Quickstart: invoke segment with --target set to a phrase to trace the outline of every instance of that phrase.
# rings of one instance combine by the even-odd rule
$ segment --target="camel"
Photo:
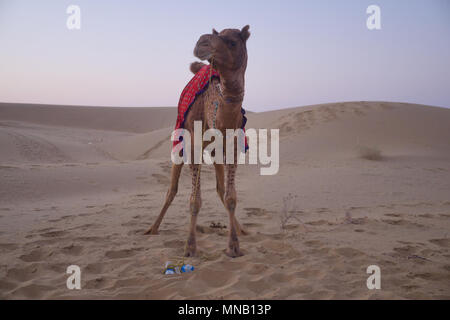
[[[250,35],[248,25],[240,29],[224,29],[220,33],[213,29],[212,34],[205,34],[200,37],[194,49],[194,56],[204,61],[209,61],[213,69],[219,73],[220,81],[216,78],[210,83],[205,91],[194,101],[186,117],[184,128],[190,132],[193,146],[194,138],[194,121],[202,121],[205,130],[212,128],[220,130],[225,138],[225,130],[241,128],[244,120],[241,110],[244,96],[245,73],[247,65],[247,53],[246,42]],[[234,143],[235,149],[235,159],[224,164],[214,163],[216,178],[216,190],[229,215],[229,236],[228,247],[224,252],[229,256],[234,258],[243,255],[239,246],[238,235],[243,235],[247,233],[241,226],[235,216],[237,198],[235,187],[235,178],[237,167],[237,143]],[[189,257],[196,256],[196,227],[197,219],[201,206],[200,181],[200,164],[190,164],[192,179],[192,190],[190,198],[190,227],[184,256]],[[158,217],[146,234],[158,235],[158,230],[166,212],[177,193],[179,179],[183,164],[172,164],[170,188],[167,192],[164,204]],[[195,75],[205,64],[201,62],[193,62],[189,68]],[[225,181],[225,172],[226,168],[226,184]]]

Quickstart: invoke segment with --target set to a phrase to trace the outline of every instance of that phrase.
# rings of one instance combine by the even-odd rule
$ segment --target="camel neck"
[[[220,82],[221,92],[224,99],[227,104],[237,104],[242,105],[243,100],[245,91],[244,86],[244,77],[239,75],[237,76],[228,77],[225,75],[220,74]]]

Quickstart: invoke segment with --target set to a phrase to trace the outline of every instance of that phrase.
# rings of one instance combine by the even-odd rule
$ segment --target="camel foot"
[[[151,227],[143,234],[148,235],[157,235],[159,234],[158,229],[159,228],[155,228],[154,226]]]
[[[239,226],[236,231],[238,236],[244,236],[249,235],[249,233],[246,229],[241,226]]]
[[[235,217],[235,220],[236,232],[238,236],[242,235],[246,236],[244,235],[249,235],[249,232],[243,227],[242,226],[237,220]]]
[[[243,256],[243,254],[239,248],[239,244],[237,243],[233,243],[233,244],[229,246],[229,248],[225,250],[226,255],[232,258],[234,258],[238,257]]]
[[[185,252],[184,256],[187,257],[195,257],[196,255],[196,246],[187,246]]]

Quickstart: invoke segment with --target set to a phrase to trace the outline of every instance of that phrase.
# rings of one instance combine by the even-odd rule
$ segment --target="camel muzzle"
[[[208,60],[212,58],[213,54],[213,49],[211,45],[211,41],[213,36],[214,35],[206,34],[200,37],[194,49],[194,56],[195,56],[201,60]]]

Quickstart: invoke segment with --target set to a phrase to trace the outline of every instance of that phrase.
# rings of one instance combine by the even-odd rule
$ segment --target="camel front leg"
[[[236,164],[227,164],[227,178],[226,189],[224,198],[224,202],[225,206],[228,211],[229,215],[229,226],[230,224],[229,233],[229,240],[228,247],[226,251],[226,254],[231,257],[237,257],[243,255],[239,247],[239,243],[237,231],[237,226],[238,224],[235,217],[235,212],[237,199],[235,187],[235,177],[237,166]]]
[[[224,205],[225,205],[224,200],[225,189],[224,172],[224,165],[222,164],[214,164],[215,168],[216,178],[216,190],[219,197]],[[248,235],[248,233],[239,223],[234,214],[234,220],[236,228],[237,235]]]
[[[171,171],[171,184],[167,192],[164,205],[158,217],[151,227],[145,234],[149,234],[154,235],[158,234],[158,230],[161,223],[169,207],[176,195],[178,190],[178,184],[180,175],[183,165],[183,163],[179,164],[173,164]]]
[[[224,180],[224,166],[225,165],[221,164],[214,163],[216,178],[216,190],[219,197],[222,202],[223,204],[224,202],[225,185]]]
[[[192,191],[190,199],[190,213],[191,215],[189,233],[185,250],[185,256],[190,257],[195,256],[196,252],[196,231],[197,217],[201,207],[200,177],[200,173],[201,165],[190,165],[192,174]]]

